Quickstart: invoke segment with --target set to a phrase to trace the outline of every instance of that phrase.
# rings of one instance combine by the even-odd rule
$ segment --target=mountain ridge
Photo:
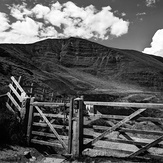
[[[84,39],[71,37],[67,39],[50,39],[44,40],[31,44],[0,44],[0,83],[3,87],[2,92],[6,92],[6,86],[9,82],[10,75],[15,77],[22,76],[26,80],[30,82],[34,82],[41,86],[47,87],[60,94],[94,94],[103,93],[107,94],[112,93],[130,93],[135,92],[139,93],[144,92],[162,92],[163,80],[163,63],[161,58],[142,53],[137,51],[124,49],[120,49],[108,47]]]

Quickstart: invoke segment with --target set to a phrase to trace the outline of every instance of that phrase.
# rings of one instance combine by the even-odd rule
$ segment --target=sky
[[[61,38],[78,37],[90,40],[109,47],[113,47],[123,49],[131,49],[141,51],[145,53],[161,56],[163,57],[163,0],[72,0],[70,1],[64,0],[0,0],[0,43],[32,43],[49,38]]]

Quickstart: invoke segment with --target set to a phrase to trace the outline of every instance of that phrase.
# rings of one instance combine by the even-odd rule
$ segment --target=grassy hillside
[[[7,85],[10,81],[10,76],[16,76],[14,77],[22,76],[25,81],[36,83],[41,86],[48,87],[54,90],[58,94],[118,94],[150,92],[162,92],[163,78],[163,65],[162,61],[159,57],[155,57],[132,50],[124,50],[107,47],[98,44],[87,40],[76,38],[70,38],[68,39],[50,39],[31,44],[0,44],[0,92],[2,93],[7,91]]]

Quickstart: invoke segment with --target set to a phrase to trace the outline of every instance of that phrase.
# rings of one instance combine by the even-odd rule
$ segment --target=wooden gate
[[[27,141],[29,146],[32,143],[43,145],[51,146],[55,148],[56,147],[62,147],[64,150],[66,155],[74,157],[78,157],[82,154],[82,149],[80,147],[82,144],[83,137],[82,128],[79,127],[82,126],[82,112],[83,105],[82,98],[75,98],[77,99],[71,98],[71,99],[69,103],[44,102],[40,102],[34,101],[34,98],[31,98],[29,112],[29,114],[27,132]],[[47,107],[53,109],[47,111]],[[56,109],[56,113],[54,113],[55,108]],[[57,112],[58,108],[60,111]],[[62,114],[61,112],[62,109]],[[56,121],[58,120],[59,122]],[[45,130],[42,129],[44,128]]]
[[[44,102],[34,102],[34,98],[31,98],[29,114],[27,132],[27,140],[28,144],[34,143],[37,144],[46,145],[54,147],[63,147],[66,153],[71,153],[71,148],[70,150],[71,142],[69,135],[73,134],[69,131],[73,131],[68,128],[72,127],[69,124],[68,119],[71,120],[71,114],[67,114],[65,113],[72,109],[72,99],[70,103],[64,103]]]
[[[133,103],[111,102],[95,102],[85,101],[84,103],[87,105],[91,105],[122,107],[126,107],[139,108],[133,110],[133,113],[127,116],[108,115],[96,114],[90,115],[89,120],[84,120],[85,125],[83,125],[84,134],[83,135],[83,150],[88,148],[92,148],[100,150],[104,150],[110,152],[113,157],[113,154],[112,143],[121,143],[135,146],[135,148],[133,148],[133,151],[129,150],[129,146],[128,149],[123,149],[123,147],[119,148],[120,149],[115,149],[115,153],[119,151],[117,155],[130,158],[135,157],[150,157],[163,158],[162,152],[163,144],[159,142],[163,141],[163,132],[161,131],[141,130],[130,128],[124,128],[124,125],[128,122],[132,120],[137,121],[149,121],[162,129],[163,129],[162,123],[163,119],[162,118],[142,117],[141,113],[150,108],[151,109],[158,109],[163,108],[163,104],[151,103]],[[144,141],[143,138],[135,139],[136,136],[132,136],[135,134],[139,134],[154,135],[157,137],[154,139],[148,139],[148,141]],[[100,119],[102,121],[105,126],[104,126],[94,123],[92,123]],[[119,133],[118,134],[118,138],[121,134],[122,135],[121,139],[117,138],[115,138],[115,132]],[[160,155],[156,154],[155,151],[157,150],[162,154]],[[110,146],[109,143],[107,146],[107,142],[111,142]],[[111,119],[115,121],[110,121]],[[151,150],[150,151],[151,148],[155,148]],[[123,151],[125,153],[122,155]],[[154,153],[151,152],[154,151]],[[116,119],[116,124],[115,122]]]

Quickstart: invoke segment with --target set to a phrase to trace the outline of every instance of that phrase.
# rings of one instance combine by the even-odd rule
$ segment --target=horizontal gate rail
[[[96,114],[91,116],[90,115],[90,119],[100,118],[107,119],[112,119],[121,120],[127,117],[128,116],[114,115],[108,115]],[[133,119],[137,121],[148,121],[157,122],[161,122],[162,121],[163,123],[163,118],[148,117],[139,117],[135,119],[133,117]]]
[[[48,137],[53,138],[57,138],[54,134],[50,133],[43,132],[33,131],[32,132],[33,136],[34,135]],[[60,135],[60,137],[64,140],[68,140],[68,137],[66,136]]]
[[[31,143],[33,143],[37,144],[50,146],[55,147],[57,147],[61,148],[62,146],[60,143],[54,142],[42,141],[44,140],[31,139]]]
[[[122,107],[126,107],[141,108],[145,108],[150,109],[148,108],[156,109],[160,109],[162,108],[163,110],[163,104],[161,103],[134,103],[118,102],[98,102],[84,101],[85,105],[89,105],[104,106],[113,106]]]
[[[63,106],[69,107],[70,105],[70,103],[63,103],[49,102],[35,102],[31,103],[31,105],[36,106],[49,106],[54,107],[52,106],[56,107]]]
[[[58,114],[51,114],[45,113],[43,114],[47,117],[58,118],[64,118],[64,115]],[[34,113],[34,116],[42,116],[38,113]]]
[[[114,130],[120,132],[134,133],[141,134],[145,134],[150,135],[148,134],[153,135],[159,136],[163,135],[163,132],[157,131],[142,130],[133,129],[121,128],[116,129],[118,130]],[[89,127],[86,126],[85,128],[93,129],[106,130],[111,128],[112,127],[102,126],[93,125],[92,127],[88,126]]]
[[[46,124],[48,123],[39,123],[35,122],[34,121],[33,126],[44,127],[50,127]],[[55,128],[62,129],[63,127],[63,125],[59,125],[53,124],[51,125]],[[65,126],[66,129],[69,129],[69,126]]]
[[[135,141],[134,139],[130,140],[118,139],[107,138],[104,138],[100,140],[103,141],[105,144],[106,140],[108,142],[118,143],[127,144],[141,146],[145,146],[149,144],[149,142],[145,142],[145,141],[148,141],[146,140],[145,139],[143,143],[142,141]],[[84,138],[88,138],[86,139],[91,140],[95,138],[95,136],[91,135],[84,135]],[[163,144],[156,144],[152,147],[163,148]],[[150,138],[149,140],[151,141]]]

